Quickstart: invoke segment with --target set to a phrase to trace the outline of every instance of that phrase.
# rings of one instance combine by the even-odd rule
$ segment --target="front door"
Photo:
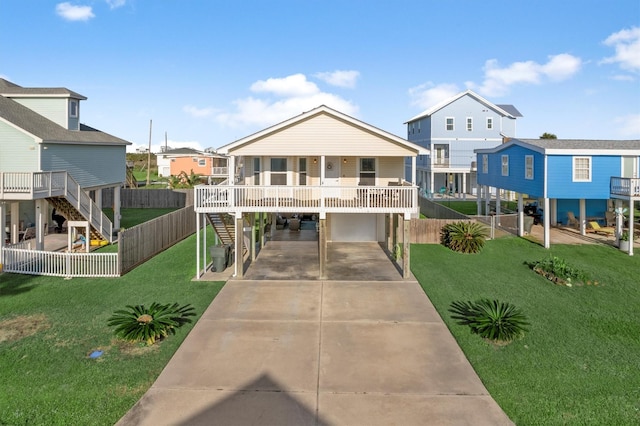
[[[340,157],[325,157],[325,177],[323,185],[326,186],[340,186]]]

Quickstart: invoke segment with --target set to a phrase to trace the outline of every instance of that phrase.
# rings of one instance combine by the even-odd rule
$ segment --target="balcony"
[[[258,186],[200,185],[195,188],[195,211],[199,213],[270,212],[287,212],[298,213],[302,212],[351,213],[402,213],[415,214],[419,213],[418,196],[418,188],[406,183],[401,186]]]
[[[216,177],[227,177],[228,175],[228,167],[224,166],[226,167],[212,167],[211,172],[211,176]]]
[[[611,177],[610,180],[610,194],[613,196],[618,196],[615,198],[640,198],[640,178],[633,178]]]
[[[55,196],[61,196],[65,195],[67,182],[67,173],[62,171],[60,172],[0,172],[0,200],[12,200],[12,201],[40,199]]]

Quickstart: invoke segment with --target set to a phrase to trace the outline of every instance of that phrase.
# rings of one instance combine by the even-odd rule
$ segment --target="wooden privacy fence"
[[[194,189],[121,189],[121,208],[182,208],[186,206],[193,205],[194,195]],[[113,189],[106,189],[102,191],[102,205],[106,207],[113,207]]]
[[[184,208],[122,231],[119,233],[118,250],[118,258],[120,263],[119,272],[123,275],[155,255],[196,232],[196,217],[193,204]]]
[[[0,261],[4,272],[8,272],[35,275],[40,275],[64,277],[119,277],[117,253],[88,253],[56,252],[10,248],[2,248],[0,252]]]
[[[440,232],[442,228],[449,223],[466,222],[475,222],[465,217],[465,219],[411,219],[410,226],[411,243],[426,244],[440,244]]]

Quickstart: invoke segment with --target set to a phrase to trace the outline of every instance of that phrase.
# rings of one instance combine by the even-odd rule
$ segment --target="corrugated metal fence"
[[[119,233],[118,254],[120,275],[123,275],[160,252],[170,247],[174,244],[196,232],[196,216],[192,205],[184,208],[122,231]]]

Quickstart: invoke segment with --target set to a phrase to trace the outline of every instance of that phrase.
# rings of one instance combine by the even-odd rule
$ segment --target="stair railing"
[[[71,176],[67,173],[65,193],[67,199],[89,222],[89,224],[111,243],[113,243],[113,225],[109,218],[104,214],[87,194]]]

